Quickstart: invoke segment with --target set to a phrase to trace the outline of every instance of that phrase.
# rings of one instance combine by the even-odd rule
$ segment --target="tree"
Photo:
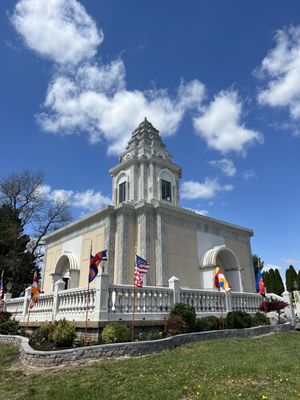
[[[61,196],[49,196],[49,192],[48,188],[44,183],[44,176],[42,172],[33,172],[29,170],[25,170],[17,174],[15,173],[0,179],[0,205],[6,205],[10,206],[14,213],[16,218],[20,218],[20,225],[28,235],[30,235],[31,240],[28,244],[28,251],[35,256],[37,260],[42,260],[44,255],[43,248],[43,236],[61,227],[72,220],[67,200]]]
[[[261,260],[261,258],[254,254],[252,258],[253,262],[254,271],[255,273],[255,278],[256,276],[259,268],[260,269],[262,270],[264,266],[264,261]]]
[[[269,273],[270,272],[266,271],[264,272],[263,272],[262,276],[265,287],[267,292],[270,292],[270,280]]]
[[[289,305],[285,302],[280,300],[270,300],[266,301],[263,301],[260,306],[260,310],[266,312],[266,313],[274,311],[277,312],[278,316],[278,323],[280,323],[280,316],[283,312],[283,309],[287,307]]]
[[[272,267],[269,271],[269,293],[275,293],[274,290],[276,290],[275,285],[275,272],[273,268]]]
[[[35,257],[28,249],[28,245],[30,241],[30,237],[23,232],[22,222],[15,210],[10,205],[2,205],[0,208],[0,271],[4,270],[4,276],[5,284],[8,280],[12,280],[12,292],[13,296],[17,296],[27,287],[31,284],[33,271],[36,267],[36,261]]]
[[[297,273],[295,269],[291,264],[288,269],[286,271],[286,285],[287,291],[289,291],[291,293],[296,290],[298,290],[300,289],[299,278]]]
[[[272,292],[278,295],[281,296],[284,291],[284,287],[283,282],[279,271],[276,267],[274,274],[275,279],[274,286],[274,292]]]

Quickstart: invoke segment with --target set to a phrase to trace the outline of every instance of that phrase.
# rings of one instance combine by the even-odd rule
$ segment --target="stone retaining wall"
[[[190,333],[152,341],[122,343],[92,346],[56,351],[37,351],[31,348],[29,344],[29,339],[19,336],[10,336],[0,335],[0,342],[10,343],[19,346],[21,359],[26,365],[34,367],[50,367],[77,362],[83,362],[89,360],[126,357],[125,356],[135,357],[168,350],[187,343],[199,342],[212,339],[233,338],[241,338],[257,336],[278,332],[286,332],[291,330],[291,323],[272,326],[268,325],[244,329],[239,329]]]

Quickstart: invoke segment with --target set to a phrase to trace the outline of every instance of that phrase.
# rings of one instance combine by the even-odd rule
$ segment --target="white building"
[[[182,173],[181,167],[172,161],[172,157],[163,142],[157,130],[145,119],[134,131],[125,150],[120,158],[120,162],[109,171],[112,177],[112,204],[78,220],[50,234],[45,237],[46,255],[43,284],[43,289],[46,294],[52,292],[57,281],[64,279],[65,288],[87,287],[90,250],[92,242],[93,254],[104,249],[108,250],[107,270],[110,276],[110,284],[132,284],[133,280],[135,253],[146,259],[152,264],[145,281],[147,286],[168,286],[169,277],[175,276],[180,279],[181,286],[186,288],[214,290],[214,271],[216,264],[220,266],[235,292],[255,292],[255,287],[250,240],[253,234],[252,230],[195,213],[180,207],[179,183]]]

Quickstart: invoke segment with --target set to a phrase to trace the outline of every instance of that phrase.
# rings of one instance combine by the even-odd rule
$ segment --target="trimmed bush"
[[[185,323],[188,331],[190,332],[194,330],[196,318],[196,314],[195,309],[193,306],[187,304],[177,303],[172,307],[172,308],[170,312],[170,316],[174,316],[176,315],[181,317]]]
[[[102,338],[103,342],[107,344],[111,343],[126,342],[130,340],[130,333],[131,335],[130,329],[126,326],[116,322],[112,322],[112,323],[107,324],[104,328],[102,332]]]
[[[252,318],[252,326],[268,325],[268,320],[266,316],[262,313],[258,312]]]
[[[239,310],[237,310],[228,313],[225,320],[225,324],[227,329],[240,329],[247,328],[251,327],[252,322],[252,318],[251,317],[247,312]]]
[[[13,335],[17,335],[20,329],[18,321],[14,320],[6,320],[6,321],[0,324],[0,334]]]
[[[0,314],[0,324],[1,324],[9,320],[12,314],[8,312],[4,311],[1,311]]]
[[[209,316],[198,319],[197,318],[195,325],[195,331],[198,332],[204,331],[219,330],[220,328],[220,320],[215,316]]]
[[[172,336],[180,334],[187,332],[188,328],[187,325],[183,319],[180,315],[172,315],[168,317],[168,318],[165,322],[165,327],[164,334],[167,336]]]
[[[76,336],[76,331],[74,326],[72,322],[71,322],[64,319],[58,323],[55,328],[52,337],[55,343],[58,347],[66,347],[73,346]]]
[[[44,324],[40,327],[37,330],[32,336],[30,341],[36,345],[40,345],[44,342],[53,341],[53,335],[58,323],[48,323]]]

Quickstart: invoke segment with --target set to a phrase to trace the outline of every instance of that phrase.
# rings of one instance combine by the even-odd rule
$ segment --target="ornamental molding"
[[[114,213],[114,207],[110,205],[93,213],[83,217],[78,220],[47,235],[42,239],[45,241],[45,245],[52,246],[67,241],[84,234],[97,228],[104,226],[106,217]]]

